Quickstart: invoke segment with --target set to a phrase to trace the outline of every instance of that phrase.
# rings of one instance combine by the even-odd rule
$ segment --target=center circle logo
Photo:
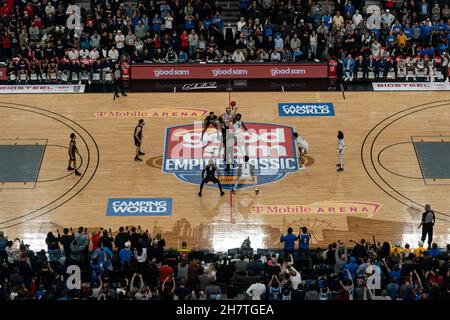
[[[201,172],[210,159],[214,160],[219,169],[221,182],[224,189],[232,190],[237,177],[237,168],[244,155],[240,153],[242,148],[238,148],[235,141],[234,147],[235,163],[231,170],[225,171],[224,149],[221,145],[221,139],[216,130],[207,130],[202,139],[202,129],[191,124],[170,127],[166,129],[165,145],[162,172],[174,174],[179,179],[188,183],[200,185],[202,179]],[[287,174],[298,171],[298,164],[295,143],[292,137],[293,127],[275,124],[246,122],[247,128],[244,145],[246,151],[255,170],[258,185],[270,183],[284,178]],[[237,188],[245,188],[252,185],[241,184]]]

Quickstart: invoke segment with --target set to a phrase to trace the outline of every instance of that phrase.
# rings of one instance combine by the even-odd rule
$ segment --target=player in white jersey
[[[245,139],[244,141],[245,132],[247,129],[244,123],[241,119],[242,115],[238,113],[235,117],[233,121],[233,132],[235,139],[236,137],[236,142],[239,152],[240,150],[241,155],[246,155],[247,153],[245,149]]]
[[[406,78],[407,72],[406,64],[406,60],[403,56],[399,56],[397,59],[398,75],[399,76],[404,77]]]
[[[434,82],[434,67],[435,69],[434,60],[432,56],[431,58],[427,56],[425,58],[425,63],[427,71],[427,80],[431,81],[429,82]]]
[[[424,71],[426,75],[427,73],[427,69],[425,63],[425,59],[420,56],[419,56],[416,61],[415,73],[417,76],[419,70],[420,71]]]
[[[442,56],[442,67],[443,79],[445,83],[448,83],[449,81],[449,74],[448,69],[450,66],[450,56],[448,52],[444,52]]]
[[[338,131],[338,136],[337,134],[338,142],[338,148],[337,146],[339,164],[337,164],[338,169],[336,170],[339,171],[344,171],[344,153],[346,145],[345,144],[344,139],[344,135],[342,131]]]
[[[232,191],[234,195],[236,192],[237,187],[241,181],[252,181],[255,191],[256,194],[259,194],[259,191],[257,187],[256,180],[253,167],[249,162],[249,157],[246,155],[244,158],[244,163],[241,164],[238,169],[237,177],[236,182]]]
[[[236,103],[235,101],[231,101],[229,106],[227,107],[225,111],[222,115],[222,117],[224,121],[228,128],[232,126],[234,117],[235,117],[237,110]]]
[[[226,171],[229,171],[232,163],[233,163],[233,153],[234,137],[230,129],[234,128],[233,127],[233,120],[236,114],[237,109],[235,101],[231,101],[229,106],[227,107],[225,111],[219,118],[221,126],[222,136],[222,142],[224,153],[224,159],[226,163]],[[218,153],[220,153],[221,148]]]
[[[305,170],[306,168],[304,164],[305,163],[305,159],[304,156],[308,153],[309,145],[307,141],[300,135],[296,132],[295,133],[294,131],[293,136],[297,144],[299,152],[299,161],[300,167],[299,165],[299,170]]]
[[[406,71],[405,80],[408,81],[409,77],[408,78],[408,73],[411,71],[413,74],[413,78],[415,82],[416,78],[416,69],[415,71],[416,60],[414,57],[410,56],[409,55],[406,59]]]

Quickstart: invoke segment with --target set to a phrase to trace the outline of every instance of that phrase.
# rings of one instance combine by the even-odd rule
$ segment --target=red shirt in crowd
[[[2,48],[7,49],[11,48],[11,40],[9,35],[3,35],[2,38]]]
[[[98,233],[96,234],[91,237],[92,245],[92,250],[96,250],[98,247],[99,242],[101,237],[101,233],[100,232],[96,232]]]
[[[153,44],[155,49],[161,48],[161,44],[160,39],[159,37],[155,37],[154,39],[154,43]]]
[[[189,46],[188,35],[184,33],[182,33],[180,37],[181,39],[181,46],[182,48],[187,49]]]
[[[392,0],[386,0],[385,3],[385,7],[390,9],[394,7],[394,1]]]
[[[34,15],[34,9],[32,5],[28,3],[24,8],[24,12],[27,12],[29,17],[35,16]]]
[[[11,9],[5,4],[5,5],[0,8],[0,15],[3,16],[9,16],[10,14]]]
[[[4,0],[4,4],[5,2],[10,10],[13,8],[14,4],[14,1],[16,0]]]
[[[34,20],[33,21],[33,25],[39,28],[40,30],[43,26],[43,22],[41,18],[37,16],[36,16]]]
[[[160,274],[160,281],[162,282],[168,277],[173,274],[174,274],[174,272],[173,268],[168,265],[163,265],[159,268]]]

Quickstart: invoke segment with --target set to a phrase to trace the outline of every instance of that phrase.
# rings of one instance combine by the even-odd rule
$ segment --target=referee
[[[422,242],[425,242],[425,240],[428,234],[428,248],[431,248],[433,235],[433,229],[435,222],[435,214],[430,205],[426,203],[425,208],[425,212],[423,213],[421,222],[418,228],[422,227],[422,239],[421,237]]]
[[[114,75],[114,95],[113,99],[114,101],[116,97],[119,98],[119,89],[123,97],[128,95],[125,92],[125,91],[122,80],[122,73],[121,68],[119,63],[117,63],[115,64]]]

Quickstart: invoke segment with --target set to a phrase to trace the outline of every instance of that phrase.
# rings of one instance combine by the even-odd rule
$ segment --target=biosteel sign
[[[178,65],[156,64],[141,65],[132,65],[132,80],[151,80],[198,79],[259,79],[304,78],[327,78],[327,64],[238,64],[232,65],[220,64]]]

